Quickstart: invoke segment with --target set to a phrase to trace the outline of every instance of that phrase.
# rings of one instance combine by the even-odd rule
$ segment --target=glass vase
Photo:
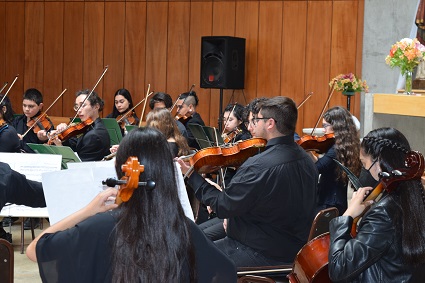
[[[409,95],[412,94],[412,75],[413,71],[406,71],[404,75],[405,79],[405,91],[404,93]]]

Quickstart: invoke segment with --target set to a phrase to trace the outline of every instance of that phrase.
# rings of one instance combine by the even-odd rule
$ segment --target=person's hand
[[[224,219],[223,222],[223,227],[226,233],[227,233],[227,219]]]
[[[117,189],[113,188],[108,188],[97,195],[84,209],[84,214],[88,217],[94,215],[98,213],[104,212],[118,207],[118,205],[111,201],[116,198],[118,191]]]
[[[57,132],[62,132],[67,129],[68,125],[65,123],[60,123],[56,128]]]
[[[314,151],[307,151],[307,152],[314,162],[317,162],[318,160],[318,156],[316,155]]]
[[[219,190],[222,191],[222,189],[218,184],[207,178],[205,178],[205,179],[208,183],[212,185]]]
[[[39,130],[37,133],[37,138],[42,141],[44,141],[48,140],[47,132],[44,130]]]
[[[114,145],[110,148],[110,152],[112,153],[116,153],[119,147],[119,145]]]
[[[189,163],[187,162],[186,162],[180,158],[175,159],[180,166],[181,170],[184,176],[187,172],[188,172],[190,168],[191,168]]]
[[[211,214],[213,211],[210,206],[205,207],[207,208],[208,214]]]
[[[17,135],[20,140],[24,139],[23,138],[22,135],[18,133]]]
[[[353,218],[355,218],[361,215],[365,209],[373,203],[373,200],[365,201],[364,203],[364,199],[373,188],[371,187],[361,187],[363,188],[359,188],[356,192],[354,192],[351,200],[349,205],[347,209],[343,215],[346,216],[350,216]]]
[[[425,187],[425,176],[424,174],[421,178],[422,185]]]

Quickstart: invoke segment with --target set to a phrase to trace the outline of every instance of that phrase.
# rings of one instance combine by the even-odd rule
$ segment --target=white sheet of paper
[[[21,153],[0,153],[0,162],[8,163],[11,168],[12,169],[20,173],[25,175],[27,179],[41,182],[42,178],[42,173],[56,171],[60,171],[61,165],[62,155],[39,154]]]
[[[102,185],[102,181],[108,178],[116,178],[115,170],[113,166],[105,167],[90,167],[85,168],[83,164],[82,168],[63,170],[59,172],[45,173],[42,176],[44,192],[50,220],[50,224],[53,224],[84,207],[100,192],[107,187]]]

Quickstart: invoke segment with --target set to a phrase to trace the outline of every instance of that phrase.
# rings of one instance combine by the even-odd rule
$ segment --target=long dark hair
[[[6,96],[0,106],[0,110],[4,120],[5,120],[6,123],[11,124],[14,118],[14,114],[15,114],[12,108],[11,102],[8,96]],[[3,107],[5,106],[6,108],[6,112],[3,112]],[[0,95],[0,102],[3,98],[3,95]]]
[[[188,220],[185,216],[178,197],[173,160],[165,136],[155,129],[149,127],[133,129],[123,138],[116,156],[116,170],[118,177],[122,177],[121,165],[125,163],[130,156],[137,156],[140,164],[144,165],[144,172],[140,174],[139,181],[154,180],[156,184],[155,188],[151,190],[141,187],[137,188],[129,201],[121,204],[115,229],[116,238],[113,244],[112,270],[113,274],[112,282],[172,282],[195,281],[195,264]],[[190,269],[190,278],[187,278],[186,269]]]
[[[326,121],[332,125],[335,137],[335,149],[337,160],[349,169],[357,176],[359,176],[362,166],[359,157],[360,142],[359,135],[350,112],[343,107],[337,106],[326,111],[323,116]],[[346,174],[337,166],[337,173],[338,179],[345,183],[347,180]]]
[[[392,192],[393,198],[399,205],[401,212],[398,216],[399,218],[395,220],[396,230],[401,233],[402,243],[402,253],[406,263],[415,266],[425,263],[425,223],[425,199],[424,188],[420,180],[406,180],[398,183],[397,188]],[[373,160],[378,160],[382,171],[385,172],[390,172],[395,169],[404,168],[404,164],[407,153],[411,150],[408,141],[402,133],[393,128],[382,128],[371,131],[363,140],[361,146],[364,153],[371,156]]]
[[[127,111],[126,112],[130,109],[133,108],[133,104],[132,97],[130,93],[127,89],[123,88],[118,90],[117,90],[115,94],[114,95],[114,100],[117,95],[121,95],[126,99],[127,99],[129,103],[129,107]],[[120,114],[126,114],[124,113],[120,113],[117,109],[114,102],[112,112],[112,116],[113,118],[117,118]]]

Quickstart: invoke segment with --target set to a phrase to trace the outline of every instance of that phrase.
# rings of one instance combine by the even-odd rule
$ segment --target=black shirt
[[[20,146],[20,141],[16,131],[12,126],[6,124],[1,127],[0,128],[0,152],[20,152],[21,144]]]
[[[29,148],[26,144],[29,143],[42,144],[48,142],[39,140],[36,133],[32,130],[30,130],[21,141],[21,147],[24,151],[29,152],[33,152],[33,150]],[[13,121],[13,126],[19,134],[24,135],[22,134],[26,133],[29,127],[27,125],[27,116],[23,115],[16,117]],[[51,125],[51,130],[53,130],[54,129],[53,124],[50,120],[51,119],[47,118],[49,121]],[[42,113],[40,112],[35,115],[36,117]]]
[[[195,124],[203,126],[205,126],[205,124],[200,115],[198,114],[200,113],[195,112],[193,115],[182,122],[185,127],[186,127],[187,135],[187,139],[189,147],[200,149],[200,147],[191,131],[189,127],[190,124]]]
[[[107,130],[100,118],[97,118],[87,129],[85,133],[79,136],[71,138],[63,143],[63,145],[71,147],[78,155],[82,161],[98,161],[102,160],[105,156],[110,154],[109,150],[110,146],[110,138]]]
[[[315,210],[318,173],[314,163],[304,150],[295,143],[293,135],[289,135],[269,140],[265,151],[250,158],[240,167],[225,190],[221,192],[207,182],[198,173],[193,173],[188,180],[190,185],[195,191],[196,197],[205,204],[211,206],[219,218],[229,218],[227,233],[228,237],[234,239],[268,257],[281,262],[292,263],[298,251],[307,241]]]

